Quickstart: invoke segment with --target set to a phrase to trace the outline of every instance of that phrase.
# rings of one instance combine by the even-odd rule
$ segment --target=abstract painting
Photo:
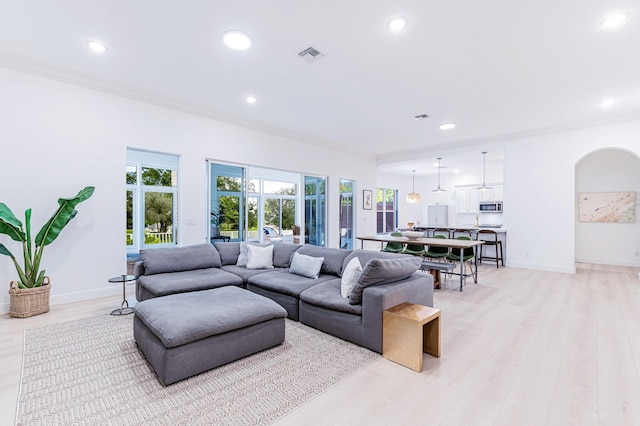
[[[579,222],[605,222],[628,223],[635,223],[636,219],[636,192],[596,192],[592,193],[579,193]]]

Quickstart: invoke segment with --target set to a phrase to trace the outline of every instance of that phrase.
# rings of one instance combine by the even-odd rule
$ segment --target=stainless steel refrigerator
[[[428,227],[448,227],[448,206],[444,205],[429,205],[427,208],[427,217]]]

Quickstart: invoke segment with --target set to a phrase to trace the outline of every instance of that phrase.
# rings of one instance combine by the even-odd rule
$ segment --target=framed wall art
[[[373,201],[372,198],[372,190],[363,190],[363,209],[366,210],[372,210]]]

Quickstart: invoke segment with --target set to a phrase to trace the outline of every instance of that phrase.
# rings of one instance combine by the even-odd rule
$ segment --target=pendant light
[[[486,183],[486,156],[487,152],[483,152],[481,153],[483,156],[483,182],[482,186],[477,188],[477,189],[482,191],[491,189],[491,187],[487,186]]]
[[[420,194],[416,193],[415,190],[415,170],[412,171],[413,177],[412,192],[406,195],[406,202],[409,203],[419,203],[420,201]]]
[[[441,167],[440,164],[441,157],[439,157],[437,158],[438,162],[438,166],[437,164],[438,172],[438,187],[432,191],[435,193],[439,193],[446,192],[446,190],[441,188],[440,183],[440,171]]]

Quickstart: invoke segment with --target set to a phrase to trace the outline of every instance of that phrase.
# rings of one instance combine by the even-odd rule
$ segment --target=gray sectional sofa
[[[345,250],[276,242],[258,247],[274,246],[270,264],[256,269],[250,264],[244,265],[247,247],[243,242],[217,242],[213,245],[207,244],[176,248],[141,250],[141,262],[136,263],[134,273],[139,276],[136,287],[136,294],[138,301],[180,293],[212,289],[227,286],[237,286],[275,301],[286,310],[289,318],[380,353],[382,349],[382,312],[405,301],[433,307],[433,277],[429,274],[418,271],[420,259],[411,256],[362,250]],[[341,294],[342,273],[354,257],[358,259],[362,270],[348,299]],[[294,261],[311,260],[320,268],[317,278],[300,275],[298,262],[294,272],[291,264],[297,252],[300,256]]]

